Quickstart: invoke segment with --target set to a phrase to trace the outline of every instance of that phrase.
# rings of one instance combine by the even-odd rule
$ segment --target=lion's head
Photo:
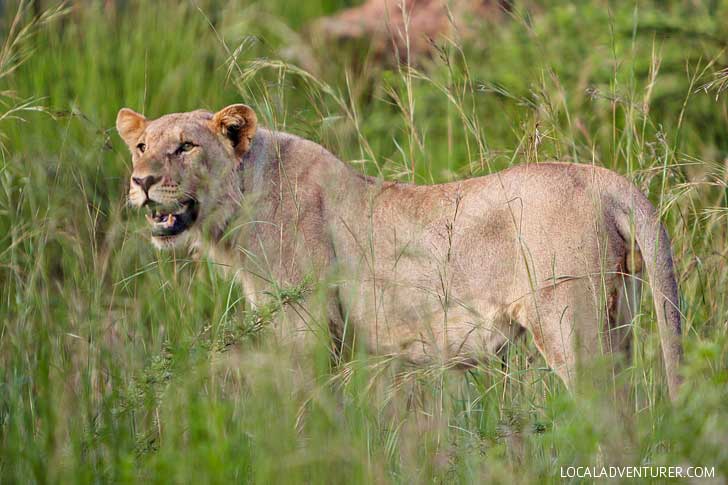
[[[133,163],[128,200],[133,207],[148,209],[147,219],[152,227],[152,241],[158,248],[173,248],[186,240],[190,228],[203,222],[215,213],[215,207],[230,185],[231,179],[243,156],[250,147],[257,125],[256,115],[250,107],[236,103],[214,114],[204,110],[166,115],[155,120],[150,120],[128,108],[120,109],[116,123],[117,130],[131,151]]]

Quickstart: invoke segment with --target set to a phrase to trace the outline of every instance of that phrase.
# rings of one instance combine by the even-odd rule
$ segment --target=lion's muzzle
[[[147,220],[152,224],[152,235],[156,237],[173,236],[180,234],[190,228],[196,222],[198,215],[198,203],[192,199],[188,199],[172,206],[168,205],[160,205],[148,198],[149,203],[146,206],[148,212],[146,216]]]

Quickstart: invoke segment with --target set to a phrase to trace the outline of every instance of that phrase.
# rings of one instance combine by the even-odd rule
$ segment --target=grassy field
[[[0,482],[226,482],[293,483],[559,482],[562,465],[673,465],[714,467],[719,483],[728,478],[728,110],[721,71],[728,63],[728,1],[553,2],[517,1],[514,13],[503,20],[481,22],[473,35],[438,40],[438,53],[407,68],[375,63],[364,45],[324,45],[307,34],[311,20],[351,5],[350,0],[240,2],[203,0],[186,2],[88,2],[63,10],[26,9],[14,23],[15,5],[2,4],[0,75],[2,158],[0,162]],[[462,374],[429,367],[416,371],[363,354],[337,367],[329,367],[324,349],[311,383],[290,372],[291,362],[266,345],[266,326],[277,305],[248,312],[239,289],[207,262],[153,250],[142,217],[124,206],[130,156],[113,128],[117,110],[125,105],[151,116],[199,108],[215,109],[241,100],[256,108],[262,123],[315,140],[368,174],[425,184],[487,174],[517,163],[559,159],[608,167],[631,178],[659,208],[672,239],[683,301],[686,386],[675,406],[668,401],[653,308],[648,291],[633,326],[635,342],[631,364],[618,378],[630,387],[628,410],[615,410],[598,392],[573,399],[527,338],[513,345],[505,367],[494,361]],[[297,298],[302,288],[288,288],[280,305]]]

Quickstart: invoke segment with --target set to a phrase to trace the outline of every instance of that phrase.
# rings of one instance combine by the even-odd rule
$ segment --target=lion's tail
[[[670,399],[675,400],[682,381],[679,370],[683,352],[681,337],[681,315],[679,309],[679,297],[678,286],[675,274],[669,238],[656,210],[645,196],[630,184],[632,193],[631,205],[622,207],[616,218],[619,231],[627,242],[631,240],[627,235],[632,234],[640,250],[649,279],[652,291],[668,384]]]

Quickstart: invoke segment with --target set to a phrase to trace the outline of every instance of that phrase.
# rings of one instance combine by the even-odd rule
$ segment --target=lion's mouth
[[[156,237],[173,236],[180,234],[190,228],[194,223],[198,216],[198,203],[192,199],[187,199],[171,207],[152,202],[147,205],[147,211],[146,218],[152,226],[152,235]]]

